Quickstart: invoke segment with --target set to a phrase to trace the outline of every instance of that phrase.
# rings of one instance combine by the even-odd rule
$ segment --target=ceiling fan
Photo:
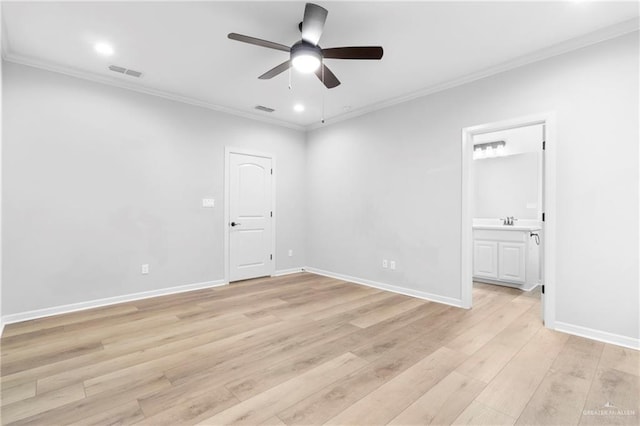
[[[320,6],[310,3],[306,3],[303,20],[299,25],[302,39],[290,47],[282,44],[235,33],[229,33],[227,38],[255,45],[288,52],[290,55],[289,59],[258,77],[260,79],[270,79],[276,76],[292,67],[304,73],[314,72],[327,88],[333,88],[341,84],[338,79],[324,63],[324,59],[339,59],[380,60],[383,55],[383,48],[379,46],[321,48],[318,43],[323,31],[328,11]]]

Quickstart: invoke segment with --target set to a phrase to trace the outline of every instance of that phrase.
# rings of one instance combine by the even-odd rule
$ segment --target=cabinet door
[[[498,278],[498,243],[494,241],[475,240],[474,243],[473,276],[496,279]]]
[[[499,253],[498,257],[499,259],[498,271],[500,280],[518,283],[525,283],[526,279],[526,250],[525,243],[513,242],[500,242],[498,247]]]

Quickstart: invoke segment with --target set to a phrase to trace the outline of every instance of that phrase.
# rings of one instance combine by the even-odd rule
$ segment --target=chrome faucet
[[[501,218],[502,222],[503,220],[503,225],[513,226],[514,224],[518,219],[515,219],[512,215],[511,217]]]

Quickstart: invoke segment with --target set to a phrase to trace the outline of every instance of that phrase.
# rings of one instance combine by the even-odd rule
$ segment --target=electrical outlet
[[[141,267],[141,273],[144,274],[148,274],[149,272],[149,264],[142,264]]]
[[[387,259],[383,259],[382,262],[382,267],[384,268],[388,268],[388,261]]]
[[[293,250],[291,249],[289,249],[288,254],[289,257],[292,257],[293,255]]]
[[[396,262],[392,260],[391,262],[390,260],[390,269],[392,270],[396,270]]]

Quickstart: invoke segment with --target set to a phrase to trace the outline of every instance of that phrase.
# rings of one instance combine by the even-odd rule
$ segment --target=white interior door
[[[229,156],[229,243],[230,282],[269,275],[273,274],[272,241],[273,236],[272,221],[272,159],[264,157],[235,153],[231,152]]]

